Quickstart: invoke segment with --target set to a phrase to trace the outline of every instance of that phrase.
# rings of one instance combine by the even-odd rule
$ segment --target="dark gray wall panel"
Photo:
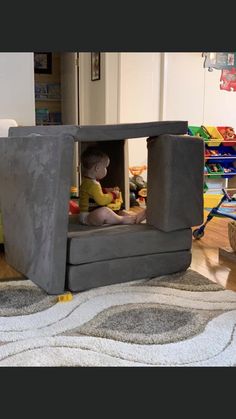
[[[199,225],[203,222],[203,194],[204,172],[204,142],[200,137],[165,135],[161,135],[156,138],[148,139],[148,170],[147,181],[148,185],[147,204],[147,222],[161,230],[168,231],[177,230]]]
[[[74,141],[72,136],[66,135],[55,140],[53,136],[10,138],[3,138],[0,142],[0,191],[5,239],[5,246],[7,261],[10,265],[50,293],[58,293],[64,291],[65,277],[66,255],[68,220],[68,208],[71,178],[71,171]]]

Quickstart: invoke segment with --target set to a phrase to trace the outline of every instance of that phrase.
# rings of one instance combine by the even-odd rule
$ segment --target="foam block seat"
[[[201,138],[187,135],[188,121],[163,121],[158,122],[128,124],[85,126],[54,126],[12,127],[9,131],[9,136],[0,140],[0,197],[4,228],[4,244],[7,262],[14,268],[42,288],[49,294],[59,294],[66,290],[81,291],[100,286],[152,277],[186,270],[191,264],[192,227],[203,223],[203,195],[204,143]],[[109,170],[102,186],[120,185],[126,209],[129,193],[127,151],[128,139],[133,138],[137,140],[143,137],[147,138],[148,163],[147,181],[148,186],[146,223],[138,225],[122,225],[98,227],[79,226],[73,217],[69,217],[69,201],[73,164],[74,142],[78,140],[80,148],[95,142],[110,156]]]
[[[167,263],[169,271],[184,270],[188,267],[191,259],[191,248],[192,238],[191,229],[179,230],[172,232],[165,232],[145,223],[137,225],[122,225],[98,227],[84,226],[76,224],[75,217],[69,226],[67,253],[67,285],[70,290],[85,290],[95,286],[101,286],[107,283],[113,283],[130,281],[130,278],[137,279],[156,276],[164,274],[166,269]],[[127,248],[129,250],[127,258]]]

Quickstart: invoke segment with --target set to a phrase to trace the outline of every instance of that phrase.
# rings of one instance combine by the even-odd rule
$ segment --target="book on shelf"
[[[35,98],[38,99],[47,99],[48,97],[48,85],[45,83],[35,83]]]
[[[41,109],[37,109],[35,110],[36,116],[36,123],[37,125],[41,125],[46,124],[49,120],[49,110],[47,108],[43,108]]]
[[[62,122],[61,116],[61,112],[49,112],[49,120],[50,124],[61,124]]]
[[[35,83],[35,99],[44,100],[42,99],[49,100],[47,99],[56,100],[60,100],[61,96],[61,92],[60,83]]]
[[[51,99],[60,100],[61,96],[60,84],[58,83],[48,83],[47,87],[48,95],[48,99]]]

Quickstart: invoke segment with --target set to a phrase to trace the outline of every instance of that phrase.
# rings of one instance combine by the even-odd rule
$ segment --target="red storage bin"
[[[217,128],[220,133],[224,139],[224,141],[222,144],[222,145],[227,146],[235,146],[236,144],[236,135],[233,128],[228,126],[218,126]]]

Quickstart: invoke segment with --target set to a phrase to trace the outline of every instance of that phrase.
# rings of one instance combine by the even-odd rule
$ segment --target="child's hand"
[[[115,189],[115,188],[110,192],[114,193],[112,194],[116,196],[116,198],[118,198],[120,197],[120,193],[119,189]]]
[[[120,198],[120,191],[119,187],[115,187],[111,188],[103,188],[103,192],[106,193],[112,193],[113,197],[113,201],[112,202],[116,201],[115,200],[115,199]]]

